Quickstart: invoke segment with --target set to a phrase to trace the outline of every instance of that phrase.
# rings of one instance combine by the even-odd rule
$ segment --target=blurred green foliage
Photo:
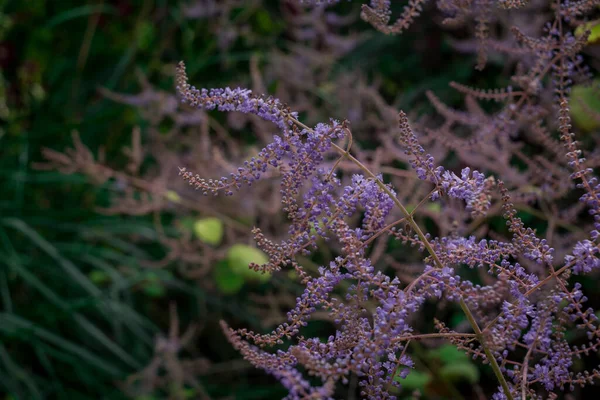
[[[158,239],[155,227],[147,217],[100,216],[94,208],[107,204],[112,192],[108,187],[94,187],[81,176],[39,171],[31,165],[41,159],[40,151],[44,146],[59,150],[71,144],[70,132],[75,129],[94,152],[102,145],[108,157],[118,158],[133,126],[145,124],[136,111],[101,97],[97,89],[102,87],[128,93],[138,91],[137,70],[162,87],[172,91],[172,82],[163,68],[185,58],[194,74],[201,74],[208,85],[223,85],[232,76],[247,76],[248,51],[214,55],[215,39],[202,23],[183,19],[179,3],[163,1],[49,2],[48,1],[6,2],[0,8],[0,29],[2,74],[0,80],[0,184],[3,189],[0,198],[0,390],[16,399],[62,398],[66,399],[103,398],[115,399],[125,397],[116,383],[146,365],[152,357],[155,336],[168,329],[168,300],[188,305],[178,310],[183,323],[207,320],[207,307],[215,314],[227,313],[256,326],[257,320],[238,303],[207,296],[198,286],[165,270],[146,270],[137,260],[163,257],[160,251],[125,240],[134,234],[150,241]],[[264,33],[274,34],[267,9],[259,16],[248,15],[241,18],[257,18]],[[215,358],[223,361],[236,355],[228,345],[215,346]],[[242,398],[259,398],[260,388],[244,386]]]

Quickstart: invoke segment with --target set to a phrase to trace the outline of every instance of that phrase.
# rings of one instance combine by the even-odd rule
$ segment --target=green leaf
[[[110,281],[110,277],[109,276],[105,271],[99,270],[92,270],[88,275],[91,281],[97,284],[101,284]]]
[[[440,213],[441,211],[441,207],[440,203],[436,202],[432,202],[428,204],[427,204],[426,208],[430,211],[434,213]]]
[[[259,249],[243,244],[236,244],[229,248],[227,255],[228,264],[232,271],[249,281],[257,281],[264,282],[270,279],[270,274],[263,274],[249,268],[249,264],[253,263],[261,265],[266,263],[270,260],[267,255]]]
[[[161,282],[151,282],[144,286],[144,293],[151,297],[163,297],[165,294],[165,288],[159,283]]]
[[[137,34],[138,45],[140,49],[145,50],[149,49],[155,41],[155,35],[156,37],[154,25],[148,21],[144,21],[139,24],[138,29],[138,36]]]
[[[469,362],[469,357],[465,353],[459,350],[454,346],[449,344],[445,344],[438,348],[430,351],[430,356],[438,359],[444,364],[451,364],[459,362]]]
[[[577,27],[575,31],[575,36],[581,36],[586,30],[590,30],[590,35],[587,40],[587,44],[592,44],[597,43],[600,39],[600,20],[596,20],[594,21],[590,21]]]
[[[195,235],[202,241],[210,245],[216,246],[220,244],[222,240],[224,232],[223,222],[217,218],[203,218],[205,219],[200,219],[195,222],[193,227]]]
[[[572,87],[571,97],[569,105],[571,110],[571,116],[575,125],[585,131],[591,131],[600,127],[600,118],[596,118],[590,116],[590,112],[600,113],[600,97],[597,90],[592,86],[576,85]],[[596,80],[593,85],[597,86],[600,82]]]
[[[425,387],[432,379],[431,375],[427,373],[416,370],[412,370],[404,380],[397,375],[394,379],[395,381],[400,383],[403,389],[410,390],[421,389],[419,390],[423,391]]]
[[[473,364],[469,362],[456,362],[451,364],[445,365],[440,371],[440,375],[452,382],[460,381],[465,380],[472,384],[478,382],[480,374],[478,368]]]
[[[196,221],[197,220],[192,217],[184,217],[177,220],[177,225],[182,229],[190,232],[194,230],[194,225]]]
[[[234,294],[238,292],[243,286],[244,282],[244,278],[239,274],[233,272],[227,263],[221,262],[213,271],[213,277],[215,281],[217,287],[222,293],[227,294]]]
[[[170,190],[168,190],[165,194],[165,198],[170,201],[174,203],[179,203],[181,202],[181,198],[177,192]]]
[[[255,16],[256,22],[257,27],[259,32],[266,34],[271,33],[274,29],[274,24],[269,13],[265,9],[261,9],[257,11]]]
[[[164,282],[168,281],[172,278],[171,274],[164,270],[162,271],[158,270],[156,271],[150,271],[144,276],[144,280],[142,284],[143,292],[151,297],[163,297],[166,293]]]

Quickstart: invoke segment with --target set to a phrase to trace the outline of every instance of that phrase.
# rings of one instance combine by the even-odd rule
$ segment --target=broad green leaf
[[[183,229],[189,231],[193,231],[196,220],[192,217],[185,217],[178,219],[177,224]]]
[[[401,384],[403,389],[410,390],[421,389],[419,390],[423,391],[425,387],[432,379],[431,375],[417,370],[412,370],[407,377],[403,379],[397,376],[393,379]]]
[[[445,378],[452,382],[460,381],[465,380],[472,384],[478,382],[480,374],[478,368],[473,364],[469,362],[454,362],[446,365],[440,370],[440,374]]]
[[[577,27],[575,31],[575,36],[581,36],[586,30],[590,30],[590,35],[587,40],[587,44],[592,44],[597,43],[600,39],[600,20],[593,20],[595,21],[590,21]]]
[[[138,36],[137,34],[138,45],[140,49],[145,50],[150,48],[155,40],[156,33],[155,28],[151,22],[147,21],[144,21],[139,24],[138,29]]]
[[[165,294],[165,288],[159,283],[161,282],[150,282],[144,286],[144,293],[151,297],[163,297]]]
[[[190,399],[197,398],[198,396],[198,394],[196,390],[191,388],[187,388],[182,390],[183,393],[182,394],[185,399]]]
[[[459,350],[454,346],[449,344],[445,344],[438,348],[430,351],[430,356],[438,359],[444,364],[450,364],[460,362],[469,362],[469,357],[465,353]]]
[[[441,211],[441,207],[440,203],[436,202],[432,202],[427,205],[427,209],[432,212],[436,213],[440,213]]]
[[[165,270],[158,270],[156,271],[150,271],[145,274],[143,283],[142,284],[143,290],[148,296],[155,297],[161,297],[165,295],[166,291],[164,284],[164,282],[169,281],[172,277],[171,273]]]
[[[99,270],[92,270],[88,275],[91,281],[97,284],[101,284],[110,281],[110,277],[109,276],[105,271]]]
[[[238,292],[243,286],[244,282],[244,278],[240,274],[233,272],[227,263],[220,263],[213,271],[213,277],[215,281],[217,287],[222,293],[227,294],[234,294]]]
[[[258,30],[265,34],[269,34],[273,31],[274,25],[269,13],[266,10],[262,9],[258,10],[255,16],[256,23]]]
[[[591,86],[575,85],[572,89],[569,105],[573,121],[580,129],[587,131],[591,131],[600,127],[600,117],[595,118],[589,114],[592,113],[596,113],[600,116],[600,92],[595,88]],[[594,85],[596,85],[600,82],[594,80]]]
[[[233,272],[240,275],[246,280],[263,282],[270,279],[270,274],[262,274],[261,272],[257,272],[249,268],[249,264],[253,263],[261,265],[266,263],[270,260],[267,255],[259,249],[243,244],[237,244],[228,249],[227,256],[228,265]]]
[[[174,203],[179,203],[181,202],[181,198],[178,193],[174,192],[176,191],[168,190],[165,194],[165,198]]]
[[[195,235],[202,241],[210,245],[216,246],[220,244],[222,240],[224,232],[223,223],[219,218],[208,218],[200,219],[195,222],[193,227]]]

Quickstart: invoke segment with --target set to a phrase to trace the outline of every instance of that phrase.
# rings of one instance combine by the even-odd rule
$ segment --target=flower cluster
[[[398,141],[404,149],[405,154],[410,157],[409,162],[411,166],[415,171],[419,179],[430,181],[436,184],[437,190],[430,195],[433,200],[438,199],[442,193],[454,198],[464,200],[467,206],[467,210],[472,212],[473,216],[485,215],[490,206],[490,192],[494,185],[494,177],[485,178],[485,175],[476,170],[471,173],[470,167],[464,168],[461,173],[461,177],[450,171],[446,171],[440,166],[436,167],[434,158],[424,150],[410,126],[407,117],[404,113],[400,113],[399,120],[399,132]]]
[[[248,114],[254,114],[267,121],[274,123],[282,132],[281,136],[275,136],[272,143],[260,151],[258,155],[247,161],[228,177],[223,177],[217,180],[207,180],[182,168],[181,175],[192,185],[206,194],[225,190],[227,195],[233,195],[232,189],[239,190],[243,184],[251,185],[265,173],[268,167],[281,167],[285,156],[293,154],[292,160],[289,165],[290,170],[284,178],[288,182],[287,186],[294,194],[304,180],[313,173],[323,153],[329,148],[332,139],[344,137],[344,126],[332,120],[331,125],[321,124],[310,130],[303,129],[299,131],[290,128],[297,117],[297,113],[291,111],[276,99],[253,95],[251,90],[238,88],[234,89],[227,88],[223,89],[199,90],[188,84],[184,64],[180,63],[178,67],[177,89],[182,101],[192,107],[208,110],[215,109],[226,112],[236,111]]]
[[[574,262],[573,271],[576,274],[588,273],[595,269],[600,268],[600,257],[599,259],[600,249],[594,243],[589,240],[585,240],[577,243],[574,247],[572,255],[567,255],[565,258],[565,263],[569,264]]]
[[[451,197],[464,200],[466,203],[466,209],[472,212],[474,216],[481,215],[485,215],[490,206],[490,201],[491,197],[490,193],[494,181],[493,177],[487,178],[481,173],[477,171],[473,171],[472,176],[470,176],[471,172],[469,167],[462,169],[461,178],[452,172],[446,171],[442,174],[442,179],[440,185],[442,190]],[[437,191],[434,196],[438,195]]]

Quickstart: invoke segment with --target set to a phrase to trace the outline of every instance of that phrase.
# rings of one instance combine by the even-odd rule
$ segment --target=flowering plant
[[[489,36],[488,25],[502,18],[497,8],[526,8],[525,2],[455,2],[450,0],[437,3],[452,23],[475,18],[479,68],[484,68],[488,49],[519,55],[522,61],[512,79],[517,88],[483,91],[452,84],[467,96],[469,112],[451,110],[430,92],[431,102],[446,119],[445,125],[436,129],[414,122],[402,111],[387,143],[399,149],[420,180],[431,186],[429,194],[409,211],[397,189],[353,154],[353,138],[350,122],[333,120],[310,127],[301,122],[298,114],[276,98],[257,95],[247,89],[197,89],[189,84],[183,62],[177,67],[177,89],[182,102],[193,108],[251,114],[274,124],[280,132],[255,156],[225,177],[210,180],[181,167],[181,176],[205,195],[231,194],[260,180],[269,168],[279,174],[281,203],[289,221],[288,238],[280,242],[273,241],[259,228],[252,230],[258,246],[270,257],[268,263],[248,265],[261,273],[275,273],[288,266],[305,288],[285,322],[265,334],[221,324],[230,342],[250,363],[276,377],[289,390],[289,399],[333,399],[338,384],[347,384],[351,376],[359,376],[362,397],[373,399],[392,399],[413,366],[409,343],[432,338],[443,339],[491,367],[499,384],[494,399],[557,397],[556,391],[592,383],[600,373],[578,369],[575,359],[597,352],[600,342],[598,319],[574,276],[592,273],[599,268],[600,186],[592,168],[596,163],[583,157],[571,123],[570,88],[576,83],[592,84],[592,75],[581,55],[591,31],[574,33],[568,28],[582,26],[596,2],[555,2],[552,13],[554,20],[544,26],[545,37],[534,39],[515,27],[512,48]],[[530,161],[528,171],[538,189],[534,194],[541,208],[565,204],[565,197],[574,190],[583,192],[579,200],[592,218],[577,217],[582,207],[577,205],[572,218],[581,220],[584,228],[558,242],[551,234],[544,237],[523,223],[512,200],[525,185],[509,159],[505,161],[506,183],[500,174],[486,174],[488,163],[468,154],[478,147],[520,153],[513,139],[525,131],[532,132],[545,149],[558,155],[549,172],[540,178],[541,160]],[[468,213],[459,224],[477,224],[501,210],[511,235],[508,239],[461,234],[460,227],[442,235],[425,232],[415,217],[429,201],[440,202],[452,213],[461,208]],[[417,248],[423,253],[421,266],[411,283],[387,274],[372,261],[371,245],[384,234]],[[471,144],[468,149],[457,149],[458,154],[484,166],[481,171],[466,167],[458,174],[439,165],[420,143],[418,129],[427,137],[441,131],[441,136]],[[421,333],[415,328],[414,317],[428,302],[454,302],[460,307],[470,327],[450,328],[447,323],[436,320],[434,333]],[[374,1],[363,7],[363,18],[384,33],[399,33],[407,28],[421,10],[421,1],[410,1],[399,21],[389,26],[390,1]],[[336,330],[325,342],[302,333],[315,311],[326,311]],[[299,260],[317,249],[324,242],[336,254],[316,271],[308,271]],[[477,105],[477,100],[494,100],[503,106],[490,116]],[[486,272],[486,278],[479,282],[460,272],[464,266]],[[568,332],[585,332],[588,343],[573,344]],[[473,131],[469,140],[457,138],[461,124]],[[559,132],[563,150],[550,133],[555,129]],[[548,213],[555,225],[564,215]],[[348,162],[361,173],[349,174]],[[551,241],[563,246],[556,250]]]

